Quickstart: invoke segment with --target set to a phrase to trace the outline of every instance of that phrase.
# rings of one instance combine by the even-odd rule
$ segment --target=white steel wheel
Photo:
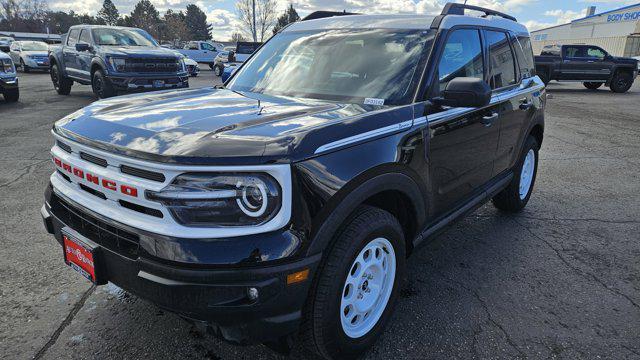
[[[349,338],[360,338],[373,329],[384,312],[392,292],[396,274],[396,256],[392,245],[386,238],[376,238],[364,246],[352,264],[343,286],[340,308],[341,325],[344,332]]]
[[[527,154],[525,158],[523,163],[520,177],[519,188],[519,195],[521,200],[524,200],[527,196],[530,190],[533,180],[535,169],[535,153],[533,149],[530,149]]]

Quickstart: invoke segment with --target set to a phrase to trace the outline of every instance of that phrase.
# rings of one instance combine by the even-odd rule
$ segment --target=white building
[[[544,45],[586,44],[599,46],[614,56],[640,56],[640,3],[601,13],[595,15],[595,7],[589,7],[586,17],[574,20],[570,23],[547,28],[531,32],[534,54],[539,54]]]

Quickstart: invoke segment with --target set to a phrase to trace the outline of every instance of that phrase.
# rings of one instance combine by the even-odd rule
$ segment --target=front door
[[[71,76],[78,78],[79,76],[77,60],[77,52],[75,46],[79,39],[79,29],[71,29],[68,34],[66,46],[63,46],[63,50],[64,66],[67,73]]]
[[[466,201],[473,196],[482,193],[482,188],[492,177],[493,165],[499,134],[497,97],[488,106],[481,108],[436,108],[428,109],[429,142],[429,170],[432,187],[435,215],[440,216]],[[457,77],[475,77],[487,80],[487,67],[483,53],[479,29],[456,29],[449,33],[439,60],[436,88],[436,92],[444,90],[450,80]]]
[[[606,59],[606,53],[598,47],[582,45],[563,46],[563,53],[560,78],[563,80],[597,80],[604,81],[608,79],[610,75],[611,65]]]
[[[91,81],[91,76],[90,72],[91,66],[91,62],[93,58],[93,42],[90,29],[86,28],[81,31],[79,39],[79,43],[82,43],[90,45],[89,49],[85,51],[81,51],[77,52],[78,75],[83,79],[87,81]]]

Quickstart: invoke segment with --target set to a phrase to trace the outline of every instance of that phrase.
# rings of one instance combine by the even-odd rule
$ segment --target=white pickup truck
[[[190,41],[181,49],[176,50],[199,63],[206,63],[213,67],[215,57],[223,48],[223,44],[214,44],[209,42],[203,41]]]

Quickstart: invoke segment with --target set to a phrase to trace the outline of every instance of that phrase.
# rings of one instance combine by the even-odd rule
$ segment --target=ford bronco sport
[[[211,330],[222,338],[239,343],[261,342],[284,348],[294,339],[326,358],[356,357],[372,345],[388,323],[402,285],[408,256],[454,221],[489,200],[502,211],[517,212],[527,204],[532,193],[543,135],[544,86],[535,73],[528,31],[508,15],[470,5],[448,4],[439,16],[404,15],[328,17],[294,23],[269,40],[221,87],[158,92],[99,101],[62,119],[54,125],[52,154],[54,166],[42,209],[45,226],[64,248],[64,261],[97,285],[109,282]],[[481,13],[482,17],[465,15],[465,9]]]

